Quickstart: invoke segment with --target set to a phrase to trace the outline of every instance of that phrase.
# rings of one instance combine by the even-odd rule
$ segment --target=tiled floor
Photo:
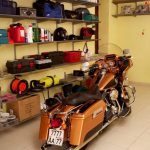
[[[119,119],[117,120],[113,123],[106,129],[105,129],[103,133],[91,142],[88,146],[87,150],[150,150],[150,86],[145,86],[139,85],[135,87],[137,91],[136,96],[136,101],[133,105],[132,114],[127,118],[123,119]],[[38,140],[39,118],[38,118],[28,122],[27,122],[19,126],[9,130],[8,131],[0,132],[0,150],[39,150],[41,145],[41,144]]]

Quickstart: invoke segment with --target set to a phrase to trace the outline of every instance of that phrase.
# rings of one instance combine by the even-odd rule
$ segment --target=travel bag
[[[0,14],[7,14],[16,15],[17,5],[17,3],[13,1],[7,0],[0,0]]]
[[[64,5],[57,2],[56,3],[49,0],[37,0],[37,1],[33,3],[33,9],[34,7],[37,11],[37,15],[40,16],[51,18],[64,18]]]

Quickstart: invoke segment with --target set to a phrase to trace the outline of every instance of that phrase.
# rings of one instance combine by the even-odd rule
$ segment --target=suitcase
[[[14,74],[27,72],[34,71],[36,69],[35,66],[35,60],[33,59],[17,59],[19,60],[7,61],[6,65],[8,73]]]
[[[8,44],[8,35],[7,30],[3,29],[0,29],[0,44]]]
[[[68,52],[64,52],[64,58],[65,62],[70,63],[80,62],[81,60],[81,51],[66,51]]]
[[[47,58],[52,60],[52,65],[55,65],[64,63],[64,52],[62,51],[54,51],[52,52],[43,52],[42,54],[44,58]]]

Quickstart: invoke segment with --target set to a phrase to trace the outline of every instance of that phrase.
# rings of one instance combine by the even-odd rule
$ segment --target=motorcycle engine
[[[111,120],[111,118],[115,115],[119,113],[120,108],[118,106],[118,97],[119,95],[118,90],[117,90],[113,88],[114,89],[109,90],[107,93],[107,95],[105,99],[107,104],[106,114],[105,117],[105,121],[107,121]]]

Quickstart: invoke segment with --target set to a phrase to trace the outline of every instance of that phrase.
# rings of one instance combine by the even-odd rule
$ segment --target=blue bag
[[[53,18],[62,18],[64,17],[63,13],[64,15],[64,6],[61,4],[57,3],[53,4],[55,3],[45,3],[44,6],[44,17]]]

